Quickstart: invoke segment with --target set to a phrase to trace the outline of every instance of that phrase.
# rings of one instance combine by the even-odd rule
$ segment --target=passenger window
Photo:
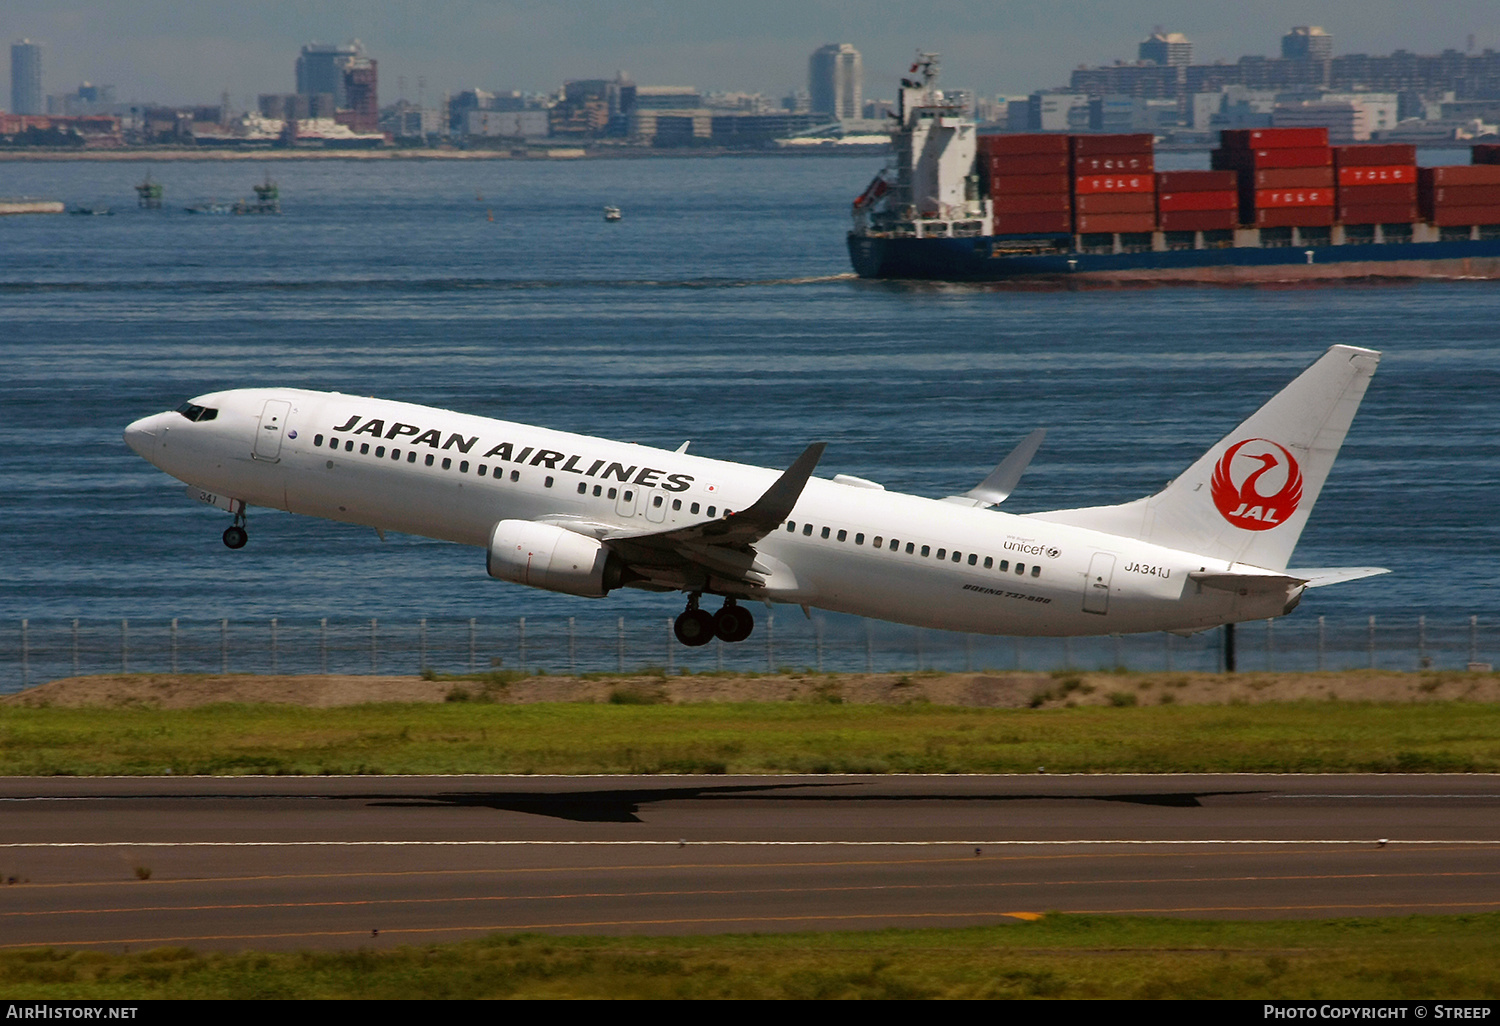
[[[796,527],[795,522],[791,521],[787,521],[787,528],[788,532],[795,532]]]
[[[617,496],[617,489],[612,487],[608,489],[607,498],[614,500]]]
[[[324,440],[324,436],[321,434],[316,434],[314,440],[314,445],[317,447],[322,447]]]
[[[1009,567],[1008,560],[1001,560],[998,569],[1002,572],[1007,571]]]
[[[889,543],[889,549],[894,552],[898,550],[900,545],[899,540],[892,538]]]
[[[680,511],[682,507],[682,503],[680,499],[674,499],[672,505],[673,511]]]
[[[831,530],[829,527],[826,526],[821,529],[821,538],[825,540],[830,538]]]
[[[1031,569],[1031,576],[1035,578],[1039,577],[1040,573],[1040,565],[1033,565]]]
[[[837,541],[843,542],[847,540],[848,534],[846,529],[840,529],[837,533]],[[825,537],[827,536],[825,531]]]
[[[711,505],[707,507],[706,515],[711,518],[716,517],[716,506]]]
[[[961,562],[962,555],[959,551],[955,550],[952,554],[951,560],[956,563]]]
[[[344,451],[349,452],[353,452],[354,444],[352,440],[345,442]]]
[[[696,515],[699,513],[700,505],[698,502],[693,502],[690,507],[690,514]]]
[[[577,490],[579,495],[586,495],[588,486],[584,483],[579,483]]]
[[[905,549],[906,554],[914,554],[914,543],[907,542]]]
[[[633,491],[626,489],[623,495],[624,501],[629,502],[633,500]]]
[[[469,469],[469,465],[468,461],[462,461],[459,465],[459,469],[461,473],[467,473]]]
[[[369,454],[369,447],[368,443],[362,443],[360,447],[360,454],[365,455]]]
[[[441,465],[443,470],[447,470],[451,469],[452,463],[451,458],[444,457]]]
[[[971,567],[977,564],[977,555],[971,553],[968,557],[968,563]]]
[[[547,476],[544,481],[544,487],[548,488],[552,488],[554,483],[554,478],[551,476]]]
[[[435,457],[431,454],[427,454],[425,457],[425,465],[430,467],[434,465],[435,461]]]
[[[930,555],[931,549],[929,545],[922,545],[920,551],[920,555],[925,558]]]
[[[983,561],[983,565],[985,569],[991,569],[993,566],[993,557],[986,556]]]
[[[1017,575],[1023,575],[1025,571],[1025,564],[1018,562],[1015,567],[1015,571]]]
[[[511,470],[510,479],[513,482],[519,482],[519,471],[515,470]]]
[[[936,555],[937,560],[944,560],[946,557],[946,548],[938,548]]]
[[[414,451],[409,451],[407,454],[407,463],[415,463],[416,461],[417,453]]]
[[[593,497],[598,497],[602,495],[602,487],[598,485],[594,485],[592,491]]]
[[[814,526],[809,523],[804,525],[803,532],[804,536],[811,536],[813,532]]]
[[[864,537],[865,537],[863,533],[856,533],[855,538],[855,543],[858,545],[864,545]]]
[[[875,536],[872,543],[873,547],[877,548],[881,548],[883,545],[883,536]]]
[[[662,496],[658,495],[653,497],[653,508],[660,508],[664,505],[664,500]]]
[[[382,446],[378,446],[375,451],[375,455],[379,458],[385,457],[386,447]]]
[[[487,474],[487,465],[480,464],[477,468],[477,475],[480,477],[485,477]]]

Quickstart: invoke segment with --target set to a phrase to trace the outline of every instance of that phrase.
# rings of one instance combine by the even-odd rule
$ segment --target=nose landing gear
[[[235,511],[233,524],[223,532],[222,538],[224,545],[233,550],[241,549],[247,544],[248,534],[245,528],[246,520],[242,504],[236,513]]]

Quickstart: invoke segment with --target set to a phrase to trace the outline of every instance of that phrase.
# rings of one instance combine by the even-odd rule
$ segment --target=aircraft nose
[[[124,439],[127,445],[138,455],[149,460],[156,443],[156,432],[157,424],[156,415],[142,418],[128,425],[124,431]]]

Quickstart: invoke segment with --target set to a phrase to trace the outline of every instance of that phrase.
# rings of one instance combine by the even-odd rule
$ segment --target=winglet
[[[790,514],[826,448],[826,442],[817,442],[808,446],[797,459],[753,505],[732,515],[732,520],[747,522],[768,533],[778,527]]]
[[[996,505],[1004,501],[1015,488],[1045,438],[1046,428],[1039,428],[1034,431],[1003,459],[979,485],[962,495],[946,497],[943,501],[978,507]]]

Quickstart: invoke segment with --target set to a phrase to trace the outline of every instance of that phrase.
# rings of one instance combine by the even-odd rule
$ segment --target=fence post
[[[477,665],[476,660],[476,622],[475,618],[470,618],[468,622],[469,634],[469,659],[468,663],[470,674],[476,672]]]
[[[965,666],[966,672],[973,672],[973,634],[965,634],[964,638],[965,644],[965,653],[966,657]]]
[[[1469,619],[1470,633],[1469,663],[1478,663],[1477,633],[1477,615],[1471,615]]]
[[[425,617],[419,619],[419,675],[427,669],[428,662],[427,657],[427,621]]]
[[[1173,636],[1169,633],[1164,632],[1165,668],[1169,672],[1173,670]]]
[[[666,626],[666,669],[669,674],[673,673],[675,669],[674,636],[673,627],[673,619],[669,617],[665,620]]]
[[[528,658],[527,653],[525,621],[525,616],[518,618],[518,668],[525,675]]]
[[[916,634],[916,669],[918,672],[922,671],[924,663],[924,649],[925,633],[923,629],[917,627]]]
[[[577,676],[576,661],[576,617],[568,617],[569,672],[571,676]]]
[[[228,656],[228,621],[226,617],[221,620],[221,675],[227,675],[229,663]]]
[[[122,617],[121,624],[121,670],[122,674],[128,674],[128,620]]]
[[[1072,669],[1074,665],[1071,641],[1071,637],[1064,637],[1064,656],[1065,664],[1064,669]]]
[[[1123,669],[1122,656],[1122,640],[1119,634],[1112,635],[1113,659],[1113,669]]]
[[[617,667],[620,674],[624,674],[625,664],[625,651],[626,647],[624,617],[619,617],[617,621]]]
[[[272,676],[278,675],[279,669],[278,624],[278,618],[274,617],[270,619],[271,664],[271,672]]]
[[[1368,619],[1367,647],[1368,661],[1368,668],[1372,670],[1375,669],[1376,660],[1375,653],[1375,639],[1376,619],[1374,615],[1370,615]]]
[[[819,673],[823,673],[823,643],[824,639],[823,624],[823,620],[820,618],[814,621],[815,631],[816,657],[816,668]]]
[[[1325,667],[1325,617],[1319,614],[1318,621],[1317,662],[1317,669],[1320,673]]]
[[[1426,653],[1426,632],[1425,615],[1418,617],[1418,669],[1427,669],[1430,665],[1430,661]]]
[[[178,629],[179,623],[178,618],[173,617],[171,621],[170,641],[171,657],[171,669],[174,674],[179,673],[179,644]]]
[[[21,621],[22,676],[23,688],[29,686],[29,620],[24,617]]]
[[[767,673],[774,673],[775,669],[774,660],[773,626],[774,626],[774,614],[768,613],[766,627],[766,646],[767,668]]]
[[[370,645],[371,673],[374,674],[378,672],[378,662],[377,631],[378,627],[376,618],[371,618],[370,623]]]
[[[1013,659],[1013,669],[1019,672],[1021,668],[1022,661],[1021,652],[1021,640],[1019,636],[1012,637]]]
[[[717,670],[723,672],[723,660],[724,642],[720,639],[715,637],[716,664]]]
[[[73,673],[74,677],[79,675],[79,621],[77,617],[72,620],[72,653]]]
[[[325,617],[320,619],[320,672],[325,675],[328,673],[327,646],[327,618]]]
[[[870,622],[867,618],[864,622],[865,634],[866,673],[873,673],[873,636],[872,627]]]
[[[1266,668],[1268,672],[1274,670],[1274,649],[1273,634],[1274,620],[1269,617],[1266,621]]]

